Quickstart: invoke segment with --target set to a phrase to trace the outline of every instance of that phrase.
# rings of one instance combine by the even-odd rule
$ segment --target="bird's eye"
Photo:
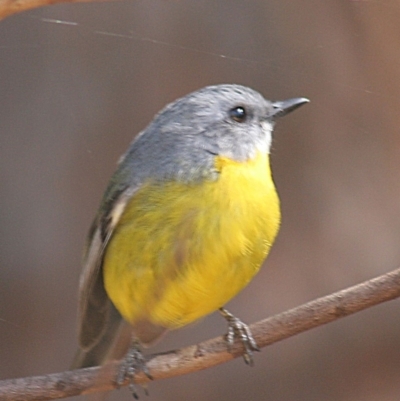
[[[237,106],[229,110],[229,115],[231,119],[239,123],[241,123],[245,122],[247,117],[247,113],[245,108],[241,106]]]

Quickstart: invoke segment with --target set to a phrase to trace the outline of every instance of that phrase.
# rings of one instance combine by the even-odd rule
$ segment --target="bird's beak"
[[[280,101],[276,101],[272,103],[273,109],[272,113],[270,117],[270,118],[275,119],[279,117],[285,116],[287,114],[293,111],[303,105],[307,103],[309,103],[309,99],[302,97],[298,98],[294,98],[286,100]]]

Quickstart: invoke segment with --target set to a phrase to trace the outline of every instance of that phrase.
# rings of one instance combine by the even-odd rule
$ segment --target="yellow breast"
[[[116,307],[125,319],[133,324],[143,319],[170,329],[180,327],[214,311],[225,304],[245,286],[257,272],[268,253],[278,231],[280,220],[279,200],[271,177],[268,154],[259,154],[256,158],[242,164],[220,156],[214,164],[220,173],[217,180],[189,185],[177,182],[145,185],[137,192],[129,203],[106,250],[103,268],[106,291]]]

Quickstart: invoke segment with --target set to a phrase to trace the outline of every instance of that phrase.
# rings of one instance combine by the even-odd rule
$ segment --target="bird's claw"
[[[134,338],[130,347],[126,355],[122,361],[117,374],[116,381],[117,387],[120,388],[127,379],[129,382],[129,389],[135,399],[139,399],[136,386],[134,382],[135,376],[139,371],[143,372],[150,380],[154,380],[149,371],[146,364],[146,360],[142,353],[140,343]]]
[[[228,331],[226,335],[226,340],[229,352],[231,352],[234,344],[235,338],[239,340],[243,344],[244,350],[243,358],[246,364],[253,366],[254,362],[253,357],[253,351],[260,351],[259,347],[254,339],[250,330],[248,326],[224,308],[220,308],[221,313],[228,323]]]

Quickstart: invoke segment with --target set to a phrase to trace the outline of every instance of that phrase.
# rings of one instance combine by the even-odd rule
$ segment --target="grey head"
[[[222,84],[224,85],[209,86],[187,95],[168,105],[158,113],[146,129],[139,134],[121,160],[116,176],[112,181],[136,186],[149,179],[158,180],[173,179],[190,182],[205,179],[215,179],[214,162],[215,156],[219,155],[238,161],[244,161],[252,158],[259,152],[269,152],[271,144],[273,126],[277,118],[282,116],[308,102],[306,98],[296,98],[285,101],[273,102],[267,100],[259,93],[247,87],[233,84]]]

